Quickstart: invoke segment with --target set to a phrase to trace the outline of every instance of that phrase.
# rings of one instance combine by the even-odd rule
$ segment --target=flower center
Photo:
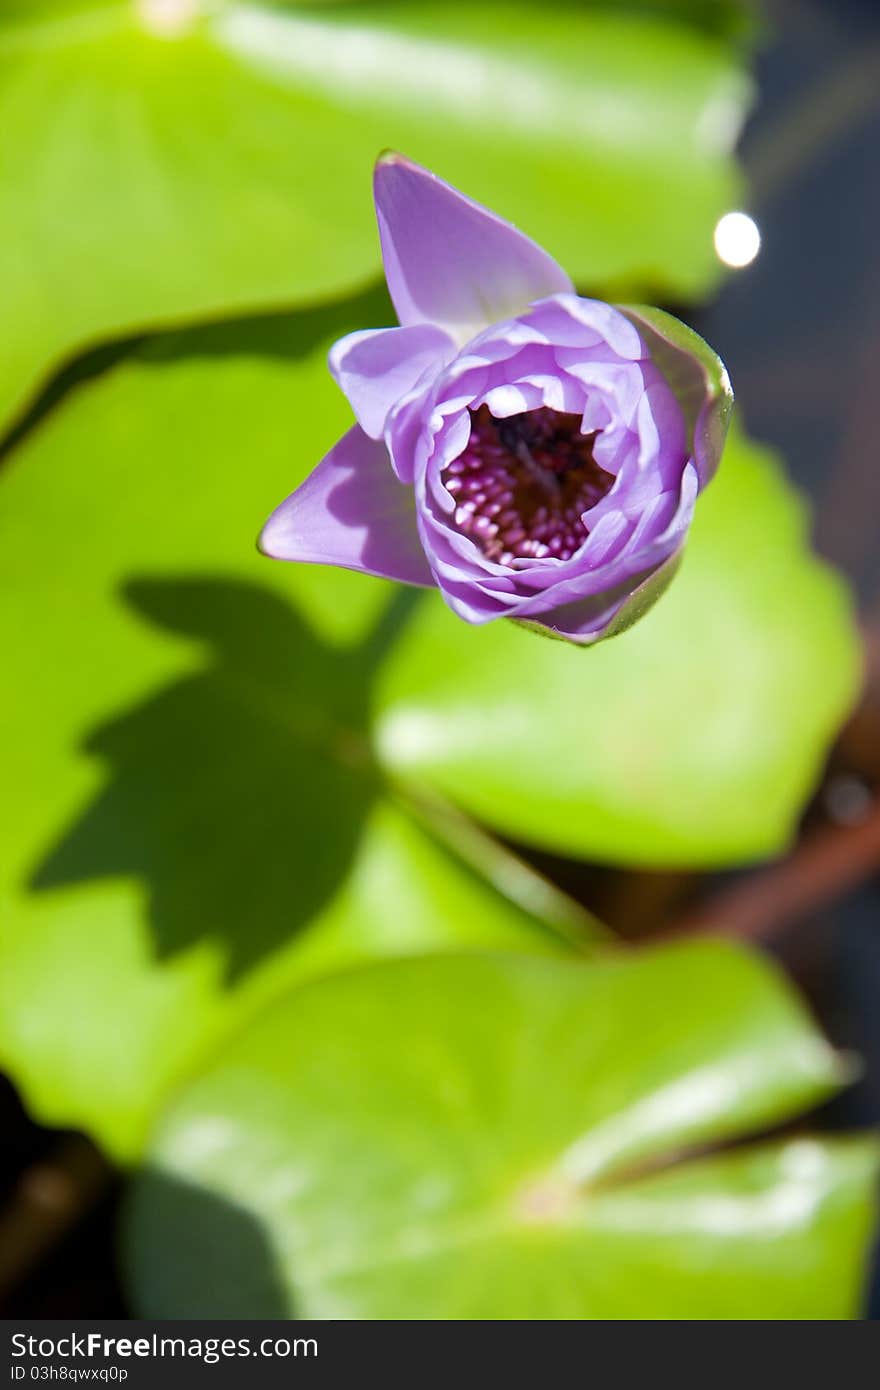
[[[566,561],[581,547],[589,532],[580,517],[607,493],[615,479],[595,462],[592,449],[597,434],[581,434],[581,417],[544,407],[503,419],[496,419],[485,405],[471,413],[471,432],[465,451],[443,469],[441,480],[456,503],[454,524],[478,544],[489,559],[508,566],[518,559],[551,557]]]

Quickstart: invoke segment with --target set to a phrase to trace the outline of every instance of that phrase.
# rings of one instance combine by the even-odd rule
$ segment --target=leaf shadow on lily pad
[[[0,430],[0,467],[43,418],[61,405],[73,390],[133,356],[142,364],[157,366],[193,358],[229,358],[249,356],[297,361],[328,341],[364,326],[391,326],[397,320],[384,283],[376,282],[347,297],[296,310],[286,309],[239,315],[212,322],[185,325],[153,336],[135,335],[101,343],[64,362],[46,382],[5,435]]]
[[[198,323],[163,333],[142,343],[137,354],[140,362],[159,366],[186,359],[252,356],[267,359],[295,360],[307,356],[316,349],[356,329],[389,326],[396,324],[396,316],[384,283],[374,283],[347,297],[294,310],[285,309],[239,316],[210,323]]]
[[[84,750],[107,765],[108,778],[101,791],[34,870],[30,886],[38,891],[111,876],[138,877],[148,887],[149,917],[159,957],[168,957],[206,937],[219,942],[232,980],[307,925],[334,895],[347,874],[379,784],[366,731],[370,686],[377,661],[405,615],[406,593],[393,601],[372,636],[357,649],[337,650],[321,642],[289,604],[266,588],[225,578],[135,579],[124,585],[124,598],[142,619],[208,645],[209,661],[97,728],[85,739]]]
[[[187,1317],[248,1319],[288,1319],[294,1316],[276,1255],[271,1248],[264,1228],[253,1215],[227,1199],[152,1166],[142,1173],[124,1212],[124,1226],[137,1225],[143,1264],[131,1293],[145,1316],[150,1316],[149,1293],[150,1286],[175,1287],[189,1299]],[[164,1233],[168,1228],[185,1234],[170,1263]],[[234,1304],[229,1300],[230,1286],[224,1275],[231,1261],[235,1269]],[[150,1215],[147,1223],[140,1219],[141,1211]],[[217,1270],[224,1272],[219,1280],[214,1276]]]

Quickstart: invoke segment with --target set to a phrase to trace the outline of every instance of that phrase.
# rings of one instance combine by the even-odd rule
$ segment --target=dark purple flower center
[[[581,434],[581,417],[544,407],[503,419],[496,419],[485,405],[471,413],[471,433],[465,450],[442,471],[441,480],[456,503],[455,525],[479,545],[489,560],[508,565],[519,558],[571,558],[589,534],[580,516],[607,493],[615,479],[595,462],[592,449],[597,434]]]

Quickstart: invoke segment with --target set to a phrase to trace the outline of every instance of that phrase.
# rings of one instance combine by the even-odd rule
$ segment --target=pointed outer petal
[[[426,378],[440,370],[455,354],[455,346],[448,334],[433,325],[423,324],[405,328],[393,328],[355,332],[341,339],[331,348],[328,361],[331,372],[349,401],[364,432],[374,440],[382,437],[386,419],[392,407]]]
[[[384,444],[370,440],[357,425],[340,440],[304,482],[269,518],[258,541],[263,553],[275,559],[334,565],[416,585],[433,586],[432,574],[418,538],[412,490],[395,480]]]
[[[401,324],[432,323],[445,327],[463,344],[486,326],[521,312],[531,301],[574,288],[567,274],[536,243],[423,168],[392,152],[381,157],[375,169],[374,192],[387,284]]]
[[[700,337],[685,325],[664,311],[649,306],[621,306],[621,312],[635,325],[650,351],[651,357],[667,379],[683,411],[688,431],[688,446],[696,465],[702,487],[708,483],[716,470],[722,454],[732,409],[733,393],[729,377],[722,361]]]
[[[597,614],[598,600],[588,599],[552,610],[538,619],[515,619],[519,624],[541,634],[580,645],[591,645],[624,632],[648,612],[669,586],[681,562],[684,547],[680,547],[634,589],[630,589],[626,598],[613,604],[603,612]]]

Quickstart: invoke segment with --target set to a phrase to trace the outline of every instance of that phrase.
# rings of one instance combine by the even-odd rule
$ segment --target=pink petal
[[[488,326],[517,314],[535,300],[573,289],[570,279],[548,254],[521,232],[419,166],[392,152],[380,158],[375,170],[374,193],[388,288],[402,325],[432,323],[448,329],[461,344]]]
[[[381,439],[388,413],[401,398],[413,389],[425,374],[438,370],[455,355],[455,345],[444,331],[430,324],[419,324],[406,327],[355,332],[338,341],[329,353],[330,370],[348,399],[364,432],[373,439]]]
[[[336,565],[407,583],[432,586],[434,582],[417,534],[413,491],[395,479],[385,445],[372,440],[356,425],[337,443],[301,486],[275,510],[263,529],[258,545],[264,554],[276,559]]]

